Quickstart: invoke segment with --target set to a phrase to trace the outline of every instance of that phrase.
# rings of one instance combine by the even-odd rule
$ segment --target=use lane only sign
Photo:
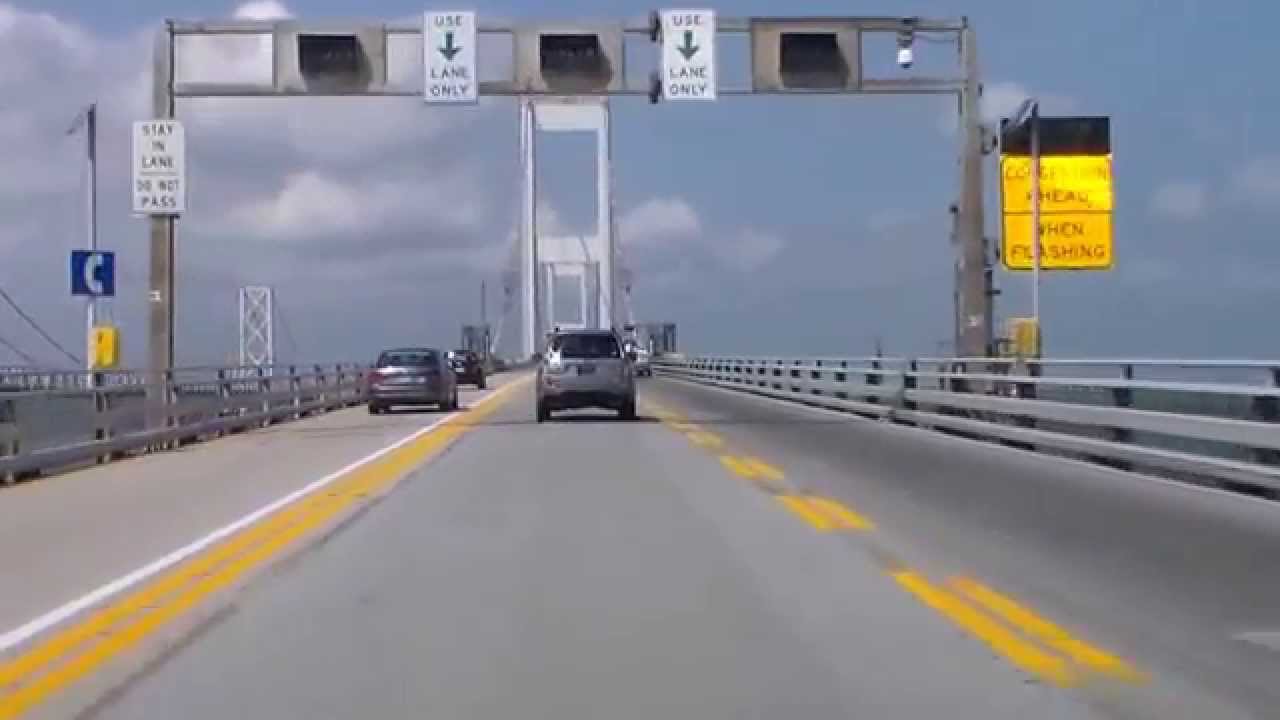
[[[716,77],[715,48],[716,28],[715,11],[705,9],[697,10],[661,10],[662,64],[662,91],[664,100],[716,100]]]
[[[424,98],[427,103],[476,103],[478,99],[478,79],[476,69],[476,17],[474,11],[451,11],[447,12],[425,12],[424,17]]]

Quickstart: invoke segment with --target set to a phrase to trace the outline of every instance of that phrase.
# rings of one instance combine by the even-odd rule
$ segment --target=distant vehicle
[[[537,369],[536,388],[536,410],[538,423],[548,420],[553,412],[590,407],[615,410],[624,421],[636,418],[636,393],[632,359],[624,352],[622,340],[611,330],[576,330],[557,333],[551,337],[545,354]]]
[[[368,410],[370,414],[378,414],[398,405],[437,405],[442,410],[455,410],[459,407],[457,379],[441,350],[427,347],[387,349],[379,355],[375,368],[368,375]]]
[[[461,349],[457,349],[449,352],[449,363],[457,377],[459,382],[475,385],[478,389],[484,389],[486,385],[485,369],[479,354],[472,351]]]
[[[632,351],[634,354],[634,359],[633,363],[636,376],[641,377],[652,377],[651,356],[647,349],[637,345]]]

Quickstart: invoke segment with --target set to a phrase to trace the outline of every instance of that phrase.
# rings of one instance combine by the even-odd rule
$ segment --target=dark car
[[[478,353],[466,350],[454,350],[449,353],[449,362],[460,383],[474,384],[478,389],[484,389],[486,385],[485,369]]]
[[[370,414],[377,414],[397,405],[438,405],[441,410],[455,410],[459,407],[457,380],[448,363],[443,352],[434,348],[416,347],[384,350],[378,357],[375,368],[370,371],[368,378],[368,409]]]

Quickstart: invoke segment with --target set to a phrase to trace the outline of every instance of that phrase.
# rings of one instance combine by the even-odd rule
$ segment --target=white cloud
[[[715,245],[715,253],[726,266],[741,272],[751,272],[759,269],[776,258],[785,246],[785,242],[778,236],[772,233],[755,229],[746,229],[728,238],[726,242]]]
[[[1020,83],[1008,81],[999,81],[984,84],[980,103],[981,119],[983,123],[994,127],[1001,118],[1010,117],[1031,94],[1030,90]],[[1076,111],[1078,103],[1073,97],[1051,93],[1037,93],[1042,114],[1070,114]],[[958,125],[957,104],[954,98],[948,97],[942,101],[941,110],[938,121],[938,127],[941,132],[950,135],[955,133]]]
[[[702,223],[697,213],[687,201],[681,198],[661,197],[650,199],[623,213],[618,223],[622,241],[626,246],[640,249],[661,246],[698,237],[702,232]]]
[[[1199,181],[1178,180],[1165,183],[1156,189],[1151,198],[1150,211],[1155,215],[1177,220],[1188,220],[1202,217],[1206,211],[1208,203],[1206,186]]]
[[[233,16],[238,19],[265,20],[285,19],[294,17],[285,5],[275,0],[256,0],[239,5]]]
[[[234,326],[235,283],[263,282],[275,285],[287,305],[309,308],[305,316],[291,318],[296,335],[324,336],[323,324],[339,312],[358,325],[377,325],[382,330],[453,328],[456,319],[439,313],[424,321],[420,312],[386,312],[391,297],[432,277],[432,292],[445,295],[470,275],[499,271],[509,254],[503,234],[512,215],[502,211],[512,195],[505,183],[478,179],[499,177],[495,164],[504,158],[500,144],[463,136],[494,115],[494,102],[470,108],[429,108],[411,98],[368,99],[312,98],[295,100],[182,100],[178,112],[187,127],[190,209],[179,225],[179,361],[220,360],[235,338],[189,333],[190,328]],[[0,143],[8,153],[0,173],[1,282],[67,347],[80,346],[84,307],[46,280],[65,270],[65,252],[84,243],[84,137],[64,134],[86,101],[99,98],[100,234],[105,247],[118,250],[119,292],[112,313],[127,339],[126,361],[144,358],[147,262],[143,223],[129,216],[129,124],[150,114],[153,25],[122,34],[94,34],[56,15],[19,9],[0,0],[0,85],[7,97],[0,105]],[[270,78],[269,38],[243,37],[202,43],[182,40],[177,48],[184,80],[256,81]],[[0,333],[42,357],[42,341],[0,311]],[[291,14],[282,2],[243,3],[234,13],[241,18],[273,19]],[[413,77],[413,52],[399,44],[396,76]],[[375,321],[363,322],[357,315],[380,307]],[[357,304],[333,287],[360,293]],[[0,363],[12,359],[0,348]]]

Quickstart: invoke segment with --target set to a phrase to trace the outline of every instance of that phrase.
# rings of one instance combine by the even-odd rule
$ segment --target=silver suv
[[[552,335],[537,371],[536,388],[537,422],[544,422],[556,411],[592,407],[616,410],[622,419],[633,420],[636,416],[636,392],[632,360],[624,353],[622,341],[615,332],[608,330],[562,331]]]

